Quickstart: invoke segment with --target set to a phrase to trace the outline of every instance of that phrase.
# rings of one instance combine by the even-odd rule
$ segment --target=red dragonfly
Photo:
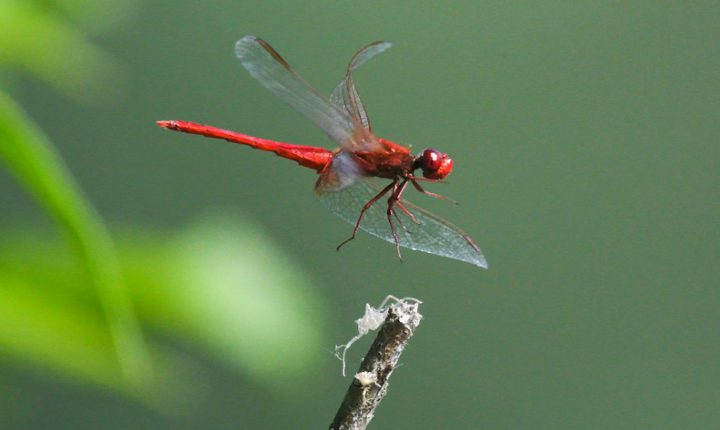
[[[339,216],[354,225],[351,236],[339,245],[337,249],[352,240],[360,229],[394,244],[401,259],[400,246],[467,262],[484,268],[488,267],[482,251],[468,235],[456,226],[407,201],[403,196],[408,186],[429,197],[444,198],[423,188],[422,182],[441,182],[452,170],[453,162],[446,154],[434,149],[426,149],[416,157],[411,154],[409,148],[374,135],[367,114],[354,85],[352,73],[371,58],[390,48],[391,44],[386,42],[375,42],[358,51],[352,58],[347,68],[345,77],[328,98],[315,90],[265,41],[253,36],[245,36],[236,43],[235,53],[251,76],[273,93],[312,121],[341,147],[336,150],[273,141],[191,122],[173,120],[156,122],[159,126],[172,130],[225,140],[272,152],[279,156],[295,161],[302,166],[314,169],[320,175],[314,187],[322,201]],[[386,206],[375,203],[383,197],[388,197]],[[417,176],[413,173],[419,169],[423,176]]]

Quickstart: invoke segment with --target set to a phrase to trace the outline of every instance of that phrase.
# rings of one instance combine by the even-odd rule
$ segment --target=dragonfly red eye
[[[453,163],[452,159],[445,154],[433,149],[425,149],[419,158],[417,166],[423,170],[423,176],[429,179],[443,179],[452,172]]]

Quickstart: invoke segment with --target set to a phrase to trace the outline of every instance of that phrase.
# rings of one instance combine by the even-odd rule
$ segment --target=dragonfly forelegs
[[[415,217],[402,205],[401,201],[402,195],[407,186],[408,180],[406,179],[399,184],[397,184],[397,180],[393,182],[393,191],[388,199],[388,206],[386,212],[392,235],[395,242],[397,255],[402,261],[402,257],[400,249],[400,243],[393,220],[393,215],[399,221],[404,230],[405,228],[397,214],[394,208],[396,205],[407,214],[416,222]]]
[[[355,238],[361,224],[363,218],[366,212],[375,202],[386,194],[392,189],[396,187],[398,181],[399,180],[395,179],[364,205],[356,222],[351,235],[348,239],[345,240],[337,246],[336,250],[339,251],[341,247]]]
[[[436,182],[444,182],[444,181],[415,177],[408,178],[412,183],[415,189],[419,192],[428,196],[439,199],[448,201],[454,204],[458,204],[458,202],[452,199],[445,196],[428,191],[423,188],[417,181]]]

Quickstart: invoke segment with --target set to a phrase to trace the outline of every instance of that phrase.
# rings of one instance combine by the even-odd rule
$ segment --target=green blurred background
[[[377,303],[389,294],[421,298],[424,319],[370,428],[635,429],[703,429],[720,427],[720,277],[717,221],[720,215],[720,5],[716,2],[457,2],[101,1],[97,2],[4,0],[0,7],[0,314],[0,429],[327,428],[349,382],[332,354],[334,345],[350,339],[366,302]],[[392,245],[364,235],[338,253],[333,248],[350,233],[350,226],[326,211],[313,194],[314,172],[267,154],[221,142],[167,132],[152,124],[159,119],[193,120],[281,141],[329,145],[322,133],[251,79],[233,56],[233,43],[247,33],[266,38],[315,86],[328,93],[340,79],[354,50],[378,38],[393,41],[393,49],[362,69],[355,78],[378,135],[420,148],[434,146],[454,156],[455,170],[447,184],[432,189],[462,202],[459,206],[413,198],[468,230],[487,254],[490,270],[430,255],[406,252],[404,264],[396,260]],[[356,369],[368,339],[349,352],[349,369]],[[52,154],[63,159],[75,182]]]

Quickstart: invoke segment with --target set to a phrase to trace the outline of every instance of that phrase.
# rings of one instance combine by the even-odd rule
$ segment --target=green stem
[[[150,376],[151,367],[143,336],[122,276],[113,242],[106,227],[92,206],[83,196],[77,184],[48,139],[33,122],[9,96],[0,91],[0,157],[5,159],[10,170],[47,211],[67,232],[80,257],[96,290],[110,328],[124,378],[133,386],[138,387]]]

